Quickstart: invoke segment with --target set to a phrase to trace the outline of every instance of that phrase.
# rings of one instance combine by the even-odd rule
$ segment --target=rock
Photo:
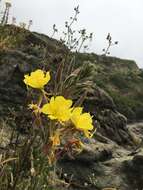
[[[94,87],[94,88],[87,93],[87,100],[85,100],[85,109],[91,110],[90,111],[94,114],[96,114],[98,110],[107,109],[116,110],[116,107],[113,100],[109,94],[99,87],[97,86]]]
[[[139,155],[135,155],[132,160],[126,161],[125,160],[124,166],[124,170],[123,170],[126,174],[126,181],[127,179],[126,183],[130,184],[130,185],[132,189],[132,190],[136,189],[141,190],[143,189],[143,154],[137,154]]]
[[[95,87],[92,91],[88,92],[87,97],[87,98],[84,102],[84,104],[85,110],[89,111],[99,123],[100,125],[97,130],[98,132],[102,134],[102,136],[106,137],[111,140],[117,142],[118,144],[126,146],[134,144],[130,135],[127,128],[127,118],[123,115],[119,113],[116,109],[116,107],[112,98],[102,89],[98,87]]]
[[[86,190],[94,189],[95,190],[111,189],[128,190],[128,189],[133,190],[137,189],[141,190],[143,187],[143,167],[142,169],[143,161],[143,155],[140,151],[140,154],[133,156],[128,156],[129,151],[128,151],[122,147],[117,145],[113,143],[108,144],[104,144],[97,142],[97,144],[90,144],[90,150],[88,149],[84,150],[81,154],[72,159],[63,158],[59,163],[59,168],[62,168],[63,173],[68,174],[64,177],[66,181],[71,181],[71,189],[75,190],[76,189],[80,190],[85,188],[85,182],[86,184]]]

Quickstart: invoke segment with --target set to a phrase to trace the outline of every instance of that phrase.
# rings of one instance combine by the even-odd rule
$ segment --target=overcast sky
[[[32,30],[51,35],[52,31],[52,25],[55,23],[60,31],[62,31],[64,27],[64,23],[69,17],[73,15],[73,10],[75,6],[80,5],[80,12],[77,25],[76,23],[74,27],[80,29],[85,28],[90,32],[94,32],[94,36],[93,41],[90,48],[90,51],[100,54],[102,53],[102,49],[106,46],[106,36],[109,31],[112,35],[114,41],[119,41],[119,45],[111,48],[111,55],[116,56],[121,58],[134,59],[139,66],[143,68],[143,0],[12,0],[13,6],[11,12],[11,16],[15,16],[17,18],[17,22],[28,22],[31,18],[33,21],[33,25],[31,29]]]

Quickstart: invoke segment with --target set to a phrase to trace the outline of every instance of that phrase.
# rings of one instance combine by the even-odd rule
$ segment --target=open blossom
[[[50,74],[49,72],[45,73],[41,70],[39,69],[33,72],[29,75],[26,75],[24,76],[25,80],[24,78],[24,83],[29,86],[35,88],[40,89],[44,88],[45,85],[49,82],[50,78]]]
[[[91,113],[82,113],[82,107],[76,107],[78,108],[74,108],[72,112],[71,119],[71,120],[74,125],[76,129],[83,131],[86,137],[90,137],[91,136],[91,132],[89,131],[93,130],[92,118],[90,114]]]
[[[66,99],[62,96],[58,96],[56,97],[52,97],[50,100],[50,102],[44,105],[41,110],[42,113],[47,114],[50,119],[53,120],[57,119],[58,120],[61,122],[64,122],[69,120],[71,116],[71,112],[72,100]]]

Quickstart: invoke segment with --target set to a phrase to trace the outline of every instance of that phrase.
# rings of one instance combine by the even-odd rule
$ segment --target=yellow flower
[[[90,130],[93,130],[92,118],[90,114],[91,113],[82,113],[82,109],[84,108],[80,107],[76,107],[78,108],[74,108],[72,112],[71,119],[71,120],[75,127],[76,128],[79,130],[83,131],[86,137],[89,137],[87,138],[91,137],[91,133]]]
[[[65,99],[63,96],[56,96],[58,97],[53,97],[50,99],[50,103],[45,104],[42,108],[41,111],[42,113],[47,114],[50,119],[53,120],[57,119],[58,120],[61,122],[68,121],[70,119],[71,113],[72,100]]]
[[[45,73],[41,70],[39,69],[33,72],[29,75],[25,75],[24,78],[25,76],[24,82],[25,84],[31,87],[39,89],[42,89],[44,86],[45,85],[49,82],[50,78],[50,74],[49,72]]]

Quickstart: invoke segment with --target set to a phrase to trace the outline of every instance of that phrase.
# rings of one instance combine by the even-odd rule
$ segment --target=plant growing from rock
[[[40,90],[40,95],[39,99],[37,103],[30,104],[29,107],[33,111],[34,117],[34,124],[36,128],[41,131],[41,139],[42,137],[44,151],[47,153],[49,165],[54,163],[66,153],[70,155],[78,148],[82,147],[81,136],[82,134],[88,138],[90,138],[92,135],[91,131],[94,129],[92,122],[92,118],[90,113],[84,113],[82,107],[72,106],[74,102],[70,99],[64,98],[64,96],[46,92],[44,89],[44,87],[49,81],[51,77],[49,72],[45,72],[39,69],[29,75],[25,75],[24,83],[33,88]],[[45,126],[43,121],[47,120]]]
[[[58,184],[66,186],[69,185],[63,181],[59,180],[56,175],[57,170],[56,165],[57,161],[61,159],[65,154],[72,158],[77,154],[78,154],[82,151],[83,141],[84,138],[91,138],[95,130],[92,121],[92,116],[88,113],[84,112],[82,107],[74,105],[72,100],[70,98],[66,98],[62,95],[46,90],[47,83],[48,85],[52,79],[50,72],[46,72],[42,70],[38,69],[30,74],[24,76],[24,82],[29,90],[32,91],[34,98],[31,103],[28,107],[32,112],[32,120],[31,127],[28,134],[26,136],[20,137],[18,133],[14,130],[11,135],[11,139],[9,145],[11,147],[11,151],[6,154],[2,154],[0,161],[1,173],[1,179],[3,190],[8,189],[15,190],[21,188],[29,190],[29,188],[33,190],[39,189],[39,185],[42,185],[42,189],[46,189],[47,186],[52,186],[56,187]],[[14,135],[16,132],[16,136]]]

